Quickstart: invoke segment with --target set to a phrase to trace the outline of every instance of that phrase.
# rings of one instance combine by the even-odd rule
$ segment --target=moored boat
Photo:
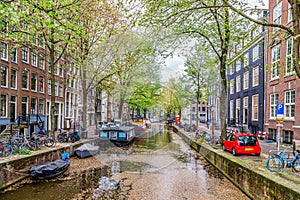
[[[118,127],[109,127],[100,129],[99,137],[100,141],[106,141],[108,140],[112,142],[116,145],[119,146],[123,146],[127,145],[132,142],[135,137],[135,131],[133,126],[122,126]]]
[[[42,180],[44,179],[48,179],[56,177],[64,173],[68,168],[70,164],[70,160],[55,160],[53,161],[44,163],[44,164],[39,165],[30,167],[29,171],[29,175],[33,178]]]
[[[90,157],[91,156],[96,155],[99,151],[99,146],[97,146],[87,143],[88,144],[84,144],[79,147],[80,148],[75,149],[74,153],[77,157],[82,158]]]

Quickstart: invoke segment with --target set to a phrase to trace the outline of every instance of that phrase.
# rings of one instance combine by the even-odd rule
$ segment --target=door
[[[16,120],[16,96],[11,96],[10,105],[10,121],[13,122]]]

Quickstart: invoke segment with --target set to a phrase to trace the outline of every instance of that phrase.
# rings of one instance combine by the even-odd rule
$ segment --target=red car
[[[241,154],[254,154],[258,156],[259,156],[261,152],[261,148],[258,140],[256,136],[252,134],[246,133],[236,134],[238,133],[232,133],[227,136],[223,142],[222,147],[223,150],[226,151],[233,152],[231,153],[235,156]]]

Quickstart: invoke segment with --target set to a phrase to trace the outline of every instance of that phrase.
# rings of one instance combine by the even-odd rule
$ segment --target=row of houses
[[[229,57],[230,62],[228,67],[227,74],[228,87],[227,92],[227,111],[226,122],[228,126],[240,127],[250,132],[255,133],[262,131],[268,132],[270,138],[275,140],[279,130],[282,143],[291,143],[300,140],[300,80],[295,73],[292,60],[292,53],[293,37],[288,37],[278,28],[259,26],[249,32],[249,38],[245,38],[245,42],[240,42],[232,46]],[[287,0],[276,1],[269,1],[269,9],[261,11],[260,17],[267,19],[270,23],[274,23],[292,26],[292,14],[290,6]],[[220,89],[218,85],[214,85],[209,88],[216,93],[208,98],[208,107],[219,107],[220,103]],[[276,117],[278,104],[283,105],[284,111],[284,121],[278,121]],[[220,124],[220,114],[218,109],[215,109],[215,120],[216,124]]]

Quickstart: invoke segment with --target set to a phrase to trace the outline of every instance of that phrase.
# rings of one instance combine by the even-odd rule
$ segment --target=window
[[[287,20],[288,23],[292,21],[292,9],[290,4],[288,2],[288,22]]]
[[[4,66],[1,66],[0,69],[0,85],[3,87],[8,87],[8,68]]]
[[[282,2],[278,3],[274,8],[273,13],[273,23],[276,24],[281,24],[282,8]],[[273,27],[273,32],[275,32],[279,29],[278,28]]]
[[[285,118],[294,118],[295,114],[295,90],[290,90],[285,92],[285,111],[284,109],[285,114]]]
[[[232,99],[230,102],[230,119],[233,119],[234,117],[234,107],[233,104],[234,106],[234,102]]]
[[[290,38],[287,40],[286,53],[286,74],[291,74],[294,70],[294,68],[292,60],[292,50],[293,42],[292,38]]]
[[[55,81],[55,96],[58,96],[58,83],[59,82]]]
[[[253,62],[259,59],[259,45],[256,45],[253,49]]]
[[[39,39],[40,47],[45,48],[44,40],[43,37],[39,37]]]
[[[51,95],[51,79],[48,79],[48,94]]]
[[[11,48],[11,52],[10,57],[11,57],[11,61],[17,63],[17,49],[15,48]]]
[[[14,89],[18,88],[17,87],[17,71],[15,69],[11,69],[11,76],[10,85],[11,83],[10,87]]]
[[[8,28],[7,23],[6,21],[2,20],[0,20],[0,33],[7,33]]]
[[[243,100],[243,123],[246,124],[248,123],[248,97],[244,97]]]
[[[59,96],[62,97],[63,97],[63,83],[60,83],[59,86]]]
[[[252,120],[258,120],[259,106],[259,101],[258,103],[259,95],[257,94],[255,95],[253,95],[252,98]]]
[[[276,118],[276,106],[278,103],[278,99],[279,95],[276,93],[272,94],[270,96],[270,118]]]
[[[7,95],[1,94],[0,99],[0,117],[6,117],[7,113],[7,106],[8,108],[7,103]]]
[[[231,80],[230,83],[230,94],[233,94],[234,92],[234,80]]]
[[[248,53],[245,53],[243,57],[243,65],[245,69],[248,65],[249,67],[249,57]]]
[[[230,64],[229,69],[229,71],[230,69],[229,74],[233,74],[234,72],[235,62],[234,62]]]
[[[28,71],[25,69],[23,69],[22,74],[22,89],[28,89]]]
[[[29,59],[27,58],[29,57],[28,50],[29,52],[28,47],[23,46],[22,49],[22,61],[28,63]]]
[[[279,73],[280,59],[280,47],[281,46],[277,45],[272,48],[272,58],[271,75],[271,79],[274,79],[279,77]]]
[[[248,89],[249,87],[249,71],[245,71],[244,74],[244,80],[243,89]]]
[[[240,121],[240,99],[236,99],[236,114],[237,122],[239,125]]]
[[[33,91],[37,91],[37,74],[35,73],[31,73],[31,90]]]
[[[45,68],[45,58],[43,54],[40,54],[39,57],[39,68],[44,70]]]
[[[8,60],[8,44],[4,42],[1,42],[1,59],[6,60]]]
[[[110,131],[109,134],[110,135],[110,139],[117,139],[117,132],[115,131]]]
[[[285,130],[283,130],[283,143],[285,143],[292,144],[293,140],[293,135],[294,135],[293,131]]]
[[[40,75],[42,76],[39,76],[39,91],[40,93],[44,93],[44,76]]]
[[[236,61],[236,71],[239,71],[241,68],[241,60],[239,57]]]
[[[31,98],[31,114],[35,114],[36,113],[36,109],[37,99],[35,98]]]
[[[259,67],[257,66],[258,67],[254,67],[252,72],[253,74],[253,87],[259,85]]]
[[[40,99],[39,102],[39,114],[44,114],[44,99]]]
[[[35,50],[34,49],[31,53],[31,62],[32,66],[38,67],[37,66],[37,54]]]
[[[236,92],[239,92],[241,89],[241,78],[242,77],[238,76],[236,78]]]

